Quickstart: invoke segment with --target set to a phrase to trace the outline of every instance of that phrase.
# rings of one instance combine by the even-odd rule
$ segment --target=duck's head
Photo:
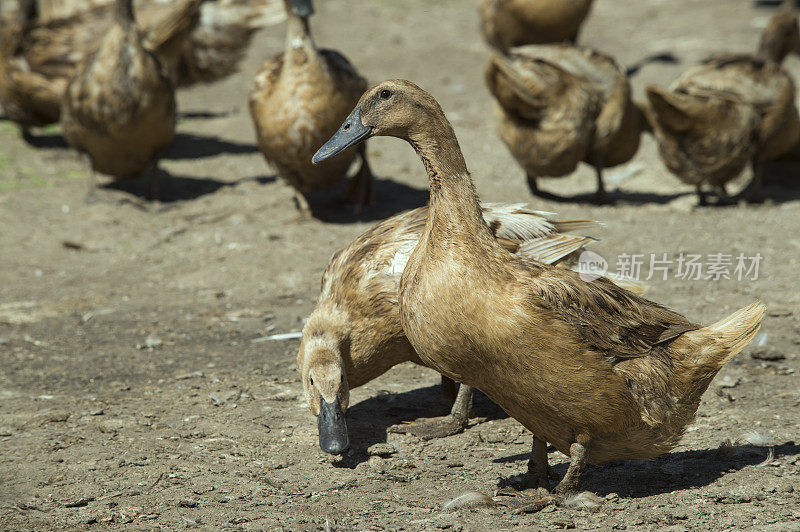
[[[413,83],[405,80],[394,79],[382,82],[365,92],[354,109],[339,129],[313,156],[312,162],[316,164],[335,156],[348,148],[373,136],[391,136],[413,141],[432,125],[436,125],[450,127],[438,102],[428,93]]]
[[[298,17],[307,18],[314,14],[314,9],[312,0],[284,0],[285,5],[287,12]]]
[[[792,1],[785,1],[779,10],[770,20],[762,35],[759,47],[759,56],[767,60],[780,63],[791,53],[800,54],[800,29],[796,10]]]
[[[325,338],[314,338],[301,344],[298,362],[306,400],[312,413],[317,416],[320,448],[329,454],[341,454],[349,448],[349,439],[345,417],[345,413],[349,404],[349,390],[342,362],[337,345],[329,345]]]

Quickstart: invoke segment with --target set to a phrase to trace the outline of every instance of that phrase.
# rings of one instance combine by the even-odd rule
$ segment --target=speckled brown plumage
[[[759,163],[777,159],[792,150],[800,140],[800,118],[795,102],[795,84],[790,75],[780,65],[788,53],[800,51],[800,33],[794,9],[786,4],[771,20],[764,32],[758,52],[754,55],[721,54],[708,59],[700,65],[690,68],[671,85],[668,92],[653,86],[647,89],[652,109],[650,117],[663,160],[668,168],[683,181],[697,186],[702,204],[706,200],[701,185],[708,184],[716,187],[725,196],[724,185],[739,175],[748,163],[752,162],[754,167],[753,198],[757,199],[760,192]]]
[[[406,139],[425,161],[430,183],[430,202],[425,229],[401,276],[399,304],[402,329],[423,363],[452,379],[480,389],[539,438],[571,457],[571,464],[557,490],[560,494],[577,489],[585,464],[621,459],[645,459],[655,457],[675,445],[698,408],[700,397],[722,365],[743,348],[758,330],[765,308],[757,302],[708,327],[702,327],[667,308],[620,289],[605,278],[586,283],[574,272],[511,255],[497,243],[481,214],[474,187],[454,133],[436,100],[417,86],[404,80],[389,80],[364,93],[358,105],[362,123],[376,134]]]
[[[113,23],[114,4],[91,5],[88,9],[76,11],[70,17],[41,20],[36,11],[34,0],[23,0],[16,19],[6,19],[0,29],[0,41],[4,43],[0,52],[0,103],[10,118],[25,128],[50,124],[59,121],[62,100],[67,83],[75,74],[78,65],[96,52],[101,41],[98,37],[106,35]],[[170,76],[176,78],[181,49],[198,21],[200,0],[184,0],[176,4],[156,4],[147,2],[140,27],[145,28],[142,38],[144,47],[158,55],[169,67]]]
[[[176,117],[174,87],[165,69],[155,55],[146,50],[134,24],[131,0],[118,0],[115,23],[104,36],[97,52],[84,60],[66,90],[62,110],[63,135],[74,149],[89,156],[93,170],[117,178],[134,177],[151,167],[173,140]]]
[[[602,169],[625,163],[633,157],[638,149],[643,120],[638,107],[632,102],[629,81],[612,58],[590,49],[566,45],[531,45],[514,48],[505,56],[493,54],[486,72],[487,85],[499,103],[498,130],[501,138],[528,175],[528,180],[533,192],[538,193],[536,178],[541,177],[559,177],[571,174],[582,160],[596,168],[598,181],[598,196],[603,197]]]
[[[555,43],[565,41],[576,42],[580,28],[592,5],[592,0],[482,0],[480,7],[481,29],[487,42],[502,52],[506,52],[513,47],[529,44]]]
[[[322,277],[321,295],[304,328],[302,341],[297,360],[309,407],[317,416],[322,389],[338,395],[343,409],[347,409],[350,389],[363,385],[400,363],[410,361],[423,364],[403,334],[399,321],[398,290],[401,275],[409,256],[425,226],[427,208],[423,207],[390,218],[377,224],[333,256]],[[536,258],[548,263],[568,263],[592,238],[567,234],[565,232],[596,228],[598,223],[587,220],[571,220],[553,221],[551,214],[532,211],[521,205],[488,204],[483,206],[483,213],[498,241],[508,252]],[[341,370],[323,373],[323,366],[335,363]],[[317,374],[315,385],[310,384],[311,373]]]
[[[335,51],[317,49],[308,31],[308,20],[293,14],[287,4],[288,22],[286,51],[266,62],[257,74],[250,95],[250,109],[256,131],[258,146],[268,161],[275,166],[280,176],[294,188],[300,209],[308,216],[310,211],[303,194],[327,187],[343,180],[359,150],[350,150],[341,158],[318,165],[312,165],[311,156],[337,128],[366,88],[366,83],[344,56]],[[371,181],[371,174],[364,176],[368,169],[362,149],[362,169],[358,177]],[[369,201],[367,194],[355,199],[357,206]]]

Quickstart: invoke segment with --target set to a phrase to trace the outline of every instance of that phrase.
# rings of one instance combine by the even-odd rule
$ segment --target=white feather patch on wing
[[[521,245],[516,254],[520,256],[524,257],[548,264],[553,264],[573,253],[581,249],[586,245],[597,240],[596,238],[561,234],[557,233],[546,238],[526,242]]]

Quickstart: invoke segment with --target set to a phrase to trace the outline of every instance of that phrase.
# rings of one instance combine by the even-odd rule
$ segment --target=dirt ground
[[[606,222],[593,249],[614,263],[618,254],[762,254],[758,280],[693,281],[651,278],[649,297],[707,324],[758,298],[769,307],[758,341],[725,366],[705,396],[696,421],[676,450],[652,462],[615,463],[588,469],[583,487],[605,499],[598,510],[551,508],[517,517],[498,507],[442,512],[442,504],[468,490],[490,494],[524,470],[531,436],[483,397],[476,403],[474,420],[463,434],[430,443],[385,432],[388,425],[445,411],[434,371],[404,364],[353,393],[348,418],[354,450],[342,458],[327,457],[317,447],[315,420],[305,407],[295,365],[298,340],[265,340],[271,334],[300,331],[317,298],[320,276],[332,253],[381,218],[427,202],[425,171],[408,145],[387,137],[370,141],[369,152],[379,180],[375,203],[357,220],[338,204],[339,190],[313,198],[320,220],[298,223],[290,189],[275,177],[256,148],[245,96],[260,62],[283,48],[283,27],[270,28],[257,35],[239,74],[220,83],[180,92],[179,137],[161,165],[166,172],[161,203],[143,211],[135,202],[85,204],[85,166],[64,144],[56,127],[40,132],[36,148],[25,143],[12,123],[0,121],[0,527],[5,530],[207,529],[278,530],[499,530],[519,528],[800,530],[800,423],[798,274],[800,194],[791,166],[774,166],[766,205],[698,209],[691,190],[665,171],[650,136],[629,168],[609,173],[617,205],[598,207],[585,202],[594,189],[593,173],[584,167],[572,177],[542,182],[545,189],[578,197],[572,203],[545,202],[530,196],[522,173],[495,134],[491,100],[481,78],[488,54],[477,29],[476,1],[366,0],[319,0],[312,24],[317,44],[342,50],[372,82],[395,76],[412,79],[438,97],[454,126],[483,200],[525,202],[541,210]],[[598,0],[580,40],[616,56],[624,67],[638,64],[647,57],[670,53],[676,60],[645,63],[632,80],[639,99],[646,83],[667,84],[687,67],[713,51],[751,51],[773,7],[744,0]],[[725,440],[763,444],[750,431],[772,439],[775,459],[762,465],[768,450],[755,446],[718,449]],[[105,187],[104,194],[138,201],[145,187],[138,182]],[[384,441],[393,447],[390,457],[370,456],[366,449]],[[550,458],[557,474],[564,473],[566,458],[553,451]],[[800,75],[800,60],[791,58],[787,68]]]

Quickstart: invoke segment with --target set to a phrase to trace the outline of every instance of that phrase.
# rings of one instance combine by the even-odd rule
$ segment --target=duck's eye
[[[310,377],[309,380],[311,386],[315,385],[314,384],[314,380],[313,377]]]
[[[385,100],[390,98],[392,94],[392,92],[391,91],[387,89],[383,89],[379,94],[380,98]]]

